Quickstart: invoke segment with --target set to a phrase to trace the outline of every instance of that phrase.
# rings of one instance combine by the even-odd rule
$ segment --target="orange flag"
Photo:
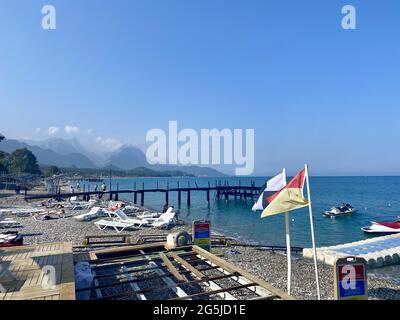
[[[275,193],[267,199],[269,205],[262,211],[261,218],[262,218],[290,211],[308,206],[309,202],[303,195],[303,190],[305,179],[305,169],[304,169],[296,175],[283,189]]]

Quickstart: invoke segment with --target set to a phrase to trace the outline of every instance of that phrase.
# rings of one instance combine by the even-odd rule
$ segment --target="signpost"
[[[334,266],[334,282],[335,288],[334,292],[336,300],[368,300],[367,282],[366,263],[364,259],[355,257],[347,257],[345,258],[341,258],[336,260]]]
[[[193,221],[192,230],[193,240],[193,244],[198,246],[208,251],[212,250],[211,249],[211,225],[210,221],[206,220],[196,220],[198,221]]]

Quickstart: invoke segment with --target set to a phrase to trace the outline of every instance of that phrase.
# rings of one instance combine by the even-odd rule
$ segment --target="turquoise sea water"
[[[313,206],[317,246],[332,245],[365,239],[372,236],[363,233],[360,228],[370,224],[370,221],[376,220],[393,221],[400,215],[400,177],[310,177],[311,194]],[[229,202],[222,200],[218,201],[212,196],[212,200],[208,206],[205,191],[191,193],[191,205],[189,209],[186,204],[186,194],[182,192],[182,205],[178,208],[177,199],[177,193],[170,193],[169,200],[179,211],[181,219],[190,222],[196,219],[211,219],[213,229],[219,232],[251,242],[267,245],[285,245],[284,222],[284,215],[279,215],[262,219],[260,217],[260,212],[254,213],[251,209],[253,201],[235,200],[231,198]],[[193,186],[206,186],[209,182],[214,185],[216,178],[146,178],[142,179],[112,179],[113,190],[118,183],[119,189],[133,189],[134,183],[141,188],[143,182],[146,188],[162,187],[166,187],[168,181],[170,187],[176,187],[178,180],[182,187],[189,183]],[[292,241],[292,245],[306,247],[311,246],[308,208],[290,212]],[[351,216],[340,217],[332,219],[324,217],[322,212],[343,202],[348,202],[358,209],[357,213]],[[164,193],[145,194],[145,206],[158,210],[162,209],[165,199]],[[240,178],[242,185],[250,185],[250,180],[255,180],[258,187],[267,180],[266,176],[255,178]],[[238,184],[239,178],[223,178],[222,181],[228,180],[230,185]],[[133,194],[119,196],[126,199],[133,200]],[[105,182],[109,188],[109,181]],[[90,183],[92,189],[94,183]]]

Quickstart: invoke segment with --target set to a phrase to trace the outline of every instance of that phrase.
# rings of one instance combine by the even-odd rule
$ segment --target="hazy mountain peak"
[[[220,176],[221,172],[209,167],[169,165],[150,165],[147,161],[145,154],[139,147],[129,144],[125,144],[113,152],[98,154],[91,153],[84,148],[76,138],[66,139],[55,137],[48,138],[50,139],[39,141],[32,141],[24,140],[24,142],[12,139],[4,140],[0,145],[0,150],[11,153],[16,149],[26,147],[34,153],[40,165],[55,165],[61,167],[70,167],[75,166],[79,168],[97,168],[101,167],[115,171],[124,170],[130,170],[141,167],[153,170],[158,170],[182,172],[195,175],[214,176]]]
[[[107,165],[114,165],[120,168],[127,170],[137,167],[144,166],[148,165],[145,155],[143,151],[137,147],[132,145],[126,144],[121,146],[118,150],[111,154],[107,162]]]

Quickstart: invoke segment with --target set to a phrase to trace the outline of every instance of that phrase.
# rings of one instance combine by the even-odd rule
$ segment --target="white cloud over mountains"
[[[75,126],[66,125],[64,129],[67,134],[75,134],[80,132],[80,128],[79,128]]]
[[[112,152],[122,147],[125,143],[115,138],[98,136],[97,137],[93,135],[91,137],[89,136],[95,132],[92,128],[85,129],[87,128],[82,129],[76,126],[70,125],[65,125],[64,128],[55,126],[49,126],[46,133],[50,136],[60,135],[61,137],[67,135],[75,135],[81,132],[87,134],[86,142],[91,145],[94,149],[100,151]],[[46,130],[41,130],[40,128],[36,128],[35,133],[46,132]],[[92,142],[95,137],[95,143]]]
[[[124,145],[125,144],[116,139],[112,138],[104,138],[100,136],[98,138],[97,136],[96,142],[100,147],[106,151],[114,151],[118,149]]]
[[[59,128],[57,127],[52,126],[48,128],[48,134],[52,136],[53,135],[59,131]]]

